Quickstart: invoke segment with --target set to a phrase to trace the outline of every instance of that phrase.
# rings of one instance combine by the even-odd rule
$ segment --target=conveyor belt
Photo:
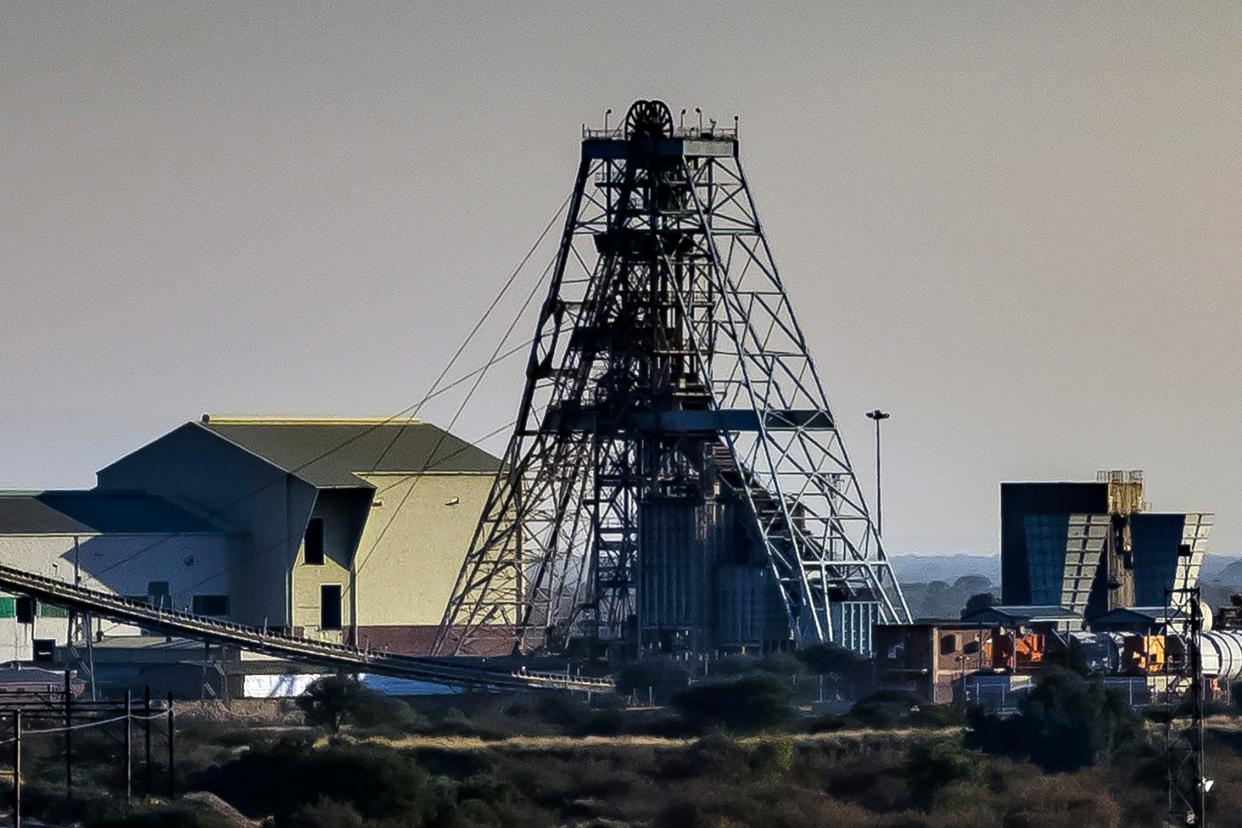
[[[494,670],[448,658],[427,658],[374,653],[340,644],[298,637],[185,612],[164,609],[109,593],[88,589],[9,567],[0,565],[0,588],[32,597],[43,602],[156,631],[171,636],[213,643],[235,645],[244,650],[345,670],[452,685],[501,690],[553,689],[580,692],[615,693],[615,684],[609,679],[586,677],[563,673]]]

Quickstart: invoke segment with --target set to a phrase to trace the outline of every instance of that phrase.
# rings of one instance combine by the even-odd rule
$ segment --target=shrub
[[[890,688],[882,688],[854,704],[849,713],[849,718],[861,725],[874,728],[889,728],[908,723],[915,710],[922,710],[917,696],[907,691]]]
[[[805,666],[801,659],[795,654],[777,651],[762,656],[748,655],[734,655],[718,659],[711,666],[711,676],[716,677],[732,677],[757,674],[768,675],[785,679],[787,683],[805,673]]]
[[[649,687],[656,703],[666,703],[673,695],[687,687],[691,675],[685,663],[663,658],[648,658],[630,662],[624,665],[617,674],[617,690],[625,694],[636,694],[642,702],[646,702]]]
[[[434,805],[434,795],[425,772],[417,764],[411,752],[372,745],[332,745],[324,749],[313,749],[297,743],[283,742],[268,750],[251,750],[219,767],[208,769],[195,781],[199,787],[214,792],[244,812],[256,816],[273,813],[279,822],[305,806],[318,802],[321,797],[350,805],[365,819],[410,818],[424,813]]]
[[[998,604],[998,600],[993,592],[981,592],[972,595],[968,598],[962,611],[961,616],[964,618]]]
[[[335,734],[345,723],[365,728],[401,726],[409,725],[416,718],[410,708],[404,702],[367,688],[355,676],[325,676],[313,681],[296,701],[308,725],[323,727]]]
[[[1028,696],[1019,703],[1019,715],[1006,719],[971,711],[968,744],[989,752],[1025,757],[1049,772],[1069,771],[1094,764],[1101,759],[1109,759],[1123,748],[1131,746],[1141,734],[1141,725],[1136,715],[1118,694],[1104,689],[1098,677],[1087,679],[1069,670],[1048,667]]]
[[[746,731],[757,730],[785,723],[792,715],[790,690],[783,681],[769,676],[747,675],[738,678],[705,682],[688,688],[673,696],[672,705],[689,724],[698,727],[719,726],[733,730]]]
[[[222,816],[200,808],[194,805],[181,803],[172,805],[161,805],[149,807],[140,806],[134,812],[111,819],[105,819],[92,823],[102,828],[232,828],[236,823]]]
[[[800,648],[795,655],[811,674],[841,677],[848,675],[851,670],[864,661],[863,657],[849,649],[833,643],[821,643]]]
[[[944,739],[931,742],[915,742],[907,749],[906,776],[909,782],[913,804],[925,810],[930,810],[939,792],[948,785],[974,777],[981,767],[979,755],[964,750],[955,743]]]
[[[750,763],[755,776],[761,779],[780,778],[791,772],[797,755],[794,743],[788,736],[778,738],[766,738],[755,746],[750,755]]]
[[[321,797],[315,804],[303,806],[293,813],[288,822],[289,828],[361,828],[363,820],[358,811],[348,804]]]

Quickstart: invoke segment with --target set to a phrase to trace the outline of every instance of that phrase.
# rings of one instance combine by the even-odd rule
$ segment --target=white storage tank
[[[1201,636],[1201,656],[1203,675],[1226,680],[1233,680],[1242,677],[1242,631],[1232,630],[1203,632]]]

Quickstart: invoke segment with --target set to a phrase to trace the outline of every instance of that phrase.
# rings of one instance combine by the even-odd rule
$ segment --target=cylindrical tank
[[[1201,636],[1201,658],[1203,675],[1230,681],[1242,677],[1242,630],[1205,631]]]
[[[1070,633],[1070,637],[1078,647],[1088,670],[1094,673],[1114,674],[1120,671],[1123,636],[1116,633]]]

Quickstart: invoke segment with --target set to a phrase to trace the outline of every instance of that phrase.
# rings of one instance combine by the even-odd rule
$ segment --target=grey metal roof
[[[0,492],[0,534],[185,533],[217,533],[224,530],[187,512],[169,501],[142,492],[105,490],[70,490],[37,492]]]
[[[1131,622],[1155,623],[1182,616],[1182,612],[1178,609],[1161,606],[1152,606],[1150,607],[1123,607],[1115,608],[1102,615],[1095,618],[1092,624],[1126,623]]]
[[[1078,614],[1071,610],[1063,607],[1051,605],[995,605],[964,616],[963,620],[979,620],[989,618],[1006,618],[1024,621],[1072,620],[1081,618]]]
[[[26,665],[14,662],[10,662],[0,666],[0,685],[45,684],[55,687],[63,686],[64,673]]]
[[[429,423],[401,420],[322,420],[219,418],[205,415],[200,426],[320,488],[363,487],[367,485],[356,474],[373,472],[416,473],[495,473],[501,462],[493,455]]]
[[[976,626],[975,620],[965,620],[960,617],[917,617],[909,624],[899,625],[903,626],[940,627],[972,627]]]

